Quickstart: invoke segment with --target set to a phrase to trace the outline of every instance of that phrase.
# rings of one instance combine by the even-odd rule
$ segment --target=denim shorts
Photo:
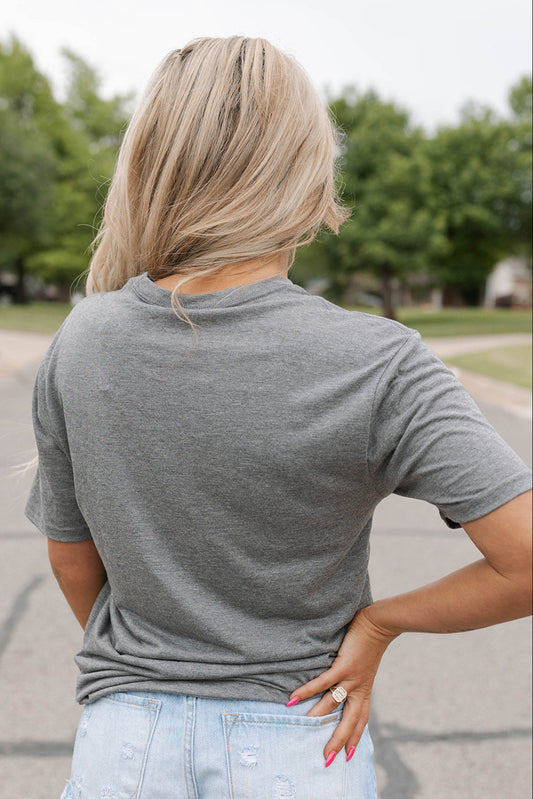
[[[323,751],[341,717],[342,705],[334,713],[320,717],[304,716],[318,699],[306,700],[293,707],[262,701],[208,699],[168,693],[127,691],[111,693],[84,706],[75,739],[71,776],[60,799],[377,799],[372,740],[366,728],[352,759],[348,763],[343,749],[326,769]]]

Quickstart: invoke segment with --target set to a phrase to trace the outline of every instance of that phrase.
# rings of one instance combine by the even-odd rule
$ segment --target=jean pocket
[[[326,769],[323,751],[342,715],[339,710],[331,714],[316,717],[246,713],[222,713],[222,721],[225,741],[228,787],[230,799],[301,799],[344,799],[346,790],[346,758],[339,758]]]
[[[126,693],[109,694],[85,706],[78,726],[74,748],[70,784],[74,799],[139,799],[147,760],[160,709],[161,701]]]

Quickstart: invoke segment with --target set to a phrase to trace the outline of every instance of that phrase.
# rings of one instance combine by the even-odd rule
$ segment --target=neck
[[[276,276],[288,277],[287,256],[280,256],[267,262],[263,259],[251,260],[244,262],[229,264],[217,273],[213,275],[201,276],[197,278],[192,277],[183,284],[183,289],[178,293],[187,294],[207,293],[248,284]],[[183,274],[175,274],[153,281],[158,285],[168,290],[172,291],[179,280],[183,278]]]

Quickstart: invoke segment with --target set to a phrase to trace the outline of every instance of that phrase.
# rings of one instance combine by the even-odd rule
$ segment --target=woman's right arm
[[[532,589],[532,542],[531,537],[532,515],[532,492],[528,491],[483,517],[462,526],[485,558],[461,569],[429,585],[411,592],[377,602],[367,609],[369,618],[375,626],[391,633],[416,632],[446,633],[473,630],[529,615],[531,611]]]
[[[348,694],[341,721],[324,750],[325,758],[345,747],[347,753],[356,746],[368,720],[371,689],[381,658],[391,641],[404,632],[452,633],[482,628],[529,615],[531,611],[532,589],[532,491],[527,491],[481,518],[462,525],[484,558],[435,582],[406,593],[377,601],[359,612],[349,627],[333,666],[318,677],[293,692],[291,698],[307,699],[320,692],[327,692],[307,715],[316,716],[330,713],[337,706],[328,689],[341,684]]]

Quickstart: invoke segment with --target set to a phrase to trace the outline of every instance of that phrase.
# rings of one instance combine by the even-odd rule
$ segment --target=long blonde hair
[[[304,70],[292,56],[283,53],[265,39],[234,36],[227,38],[200,38],[168,54],[154,73],[126,131],[104,209],[102,226],[93,242],[93,252],[86,289],[88,294],[119,289],[132,277],[147,271],[154,280],[170,275],[182,275],[172,293],[173,307],[183,310],[176,296],[183,283],[194,277],[216,273],[231,263],[287,256],[287,268],[293,263],[296,248],[311,241],[322,223],[336,233],[350,212],[339,204],[334,181],[339,131]]]

